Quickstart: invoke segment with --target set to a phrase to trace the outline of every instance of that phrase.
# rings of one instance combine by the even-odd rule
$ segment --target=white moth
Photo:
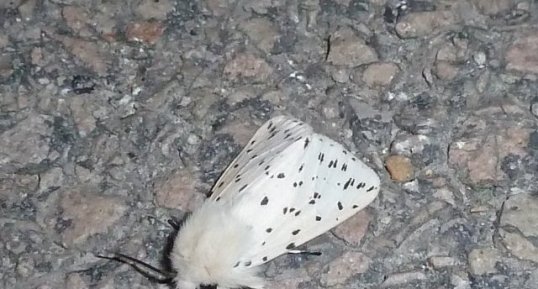
[[[378,194],[380,181],[376,173],[338,143],[325,136],[315,133],[310,126],[293,118],[278,116],[265,123],[255,134],[243,150],[229,166],[216,183],[209,198],[185,220],[174,242],[170,258],[175,274],[173,279],[178,289],[194,289],[201,285],[217,284],[220,289],[248,287],[253,288],[264,288],[264,282],[259,274],[263,264],[283,254],[300,252],[296,247],[324,233],[350,217],[373,201]],[[133,263],[123,258],[124,262]]]

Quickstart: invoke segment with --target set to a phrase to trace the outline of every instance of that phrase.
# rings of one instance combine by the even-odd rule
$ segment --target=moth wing
[[[246,193],[244,190],[247,182],[255,182],[257,178],[263,176],[271,169],[270,164],[285,150],[291,145],[308,135],[312,134],[312,128],[300,121],[286,116],[278,116],[271,119],[261,126],[256,132],[245,147],[227,168],[215,184],[211,191],[210,201],[216,201],[236,198],[240,195]]]
[[[251,191],[236,207],[241,209],[244,220],[252,222],[253,234],[256,238],[256,243],[243,258],[255,265],[262,264],[280,255],[288,252],[333,228],[353,215],[373,201],[379,192],[380,179],[374,171],[348,151],[340,144],[322,135],[312,133],[304,138],[309,140],[309,145],[305,148],[303,142],[297,142],[287,147],[283,152],[284,157],[277,157],[273,162],[275,169],[282,171],[287,177],[280,179],[260,179],[252,186]],[[260,206],[260,200],[266,197],[270,200],[265,206]]]

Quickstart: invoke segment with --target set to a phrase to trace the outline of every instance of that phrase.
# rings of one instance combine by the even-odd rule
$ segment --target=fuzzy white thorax
[[[199,209],[194,211],[185,222],[175,240],[170,257],[173,267],[178,273],[176,279],[177,289],[195,289],[201,284],[218,284],[219,289],[246,287],[255,288],[263,288],[263,279],[258,276],[260,266],[246,268],[235,264],[243,257],[253,241],[251,237],[252,228],[239,218],[235,217],[229,207],[207,200]]]

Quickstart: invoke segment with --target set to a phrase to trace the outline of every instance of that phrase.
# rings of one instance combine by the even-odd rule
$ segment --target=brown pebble
[[[413,166],[410,159],[404,156],[397,155],[393,155],[388,157],[385,162],[385,165],[392,179],[399,182],[403,182],[411,180],[413,178],[414,170]]]

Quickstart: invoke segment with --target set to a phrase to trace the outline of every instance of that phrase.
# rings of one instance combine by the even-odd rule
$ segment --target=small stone
[[[456,203],[453,192],[450,190],[446,188],[440,188],[435,191],[433,195],[435,197],[438,199],[442,200],[453,206],[456,206]]]
[[[126,36],[129,41],[146,43],[152,45],[156,44],[163,34],[165,30],[165,27],[163,23],[159,21],[142,21],[138,22],[132,22],[127,25],[126,30]]]
[[[408,181],[412,179],[414,175],[414,168],[412,164],[410,159],[404,156],[397,155],[393,155],[386,158],[385,165],[392,179],[399,182],[404,182]]]
[[[486,54],[482,51],[479,51],[473,54],[473,59],[478,66],[478,67],[482,68],[485,67],[487,60]]]
[[[246,145],[258,127],[254,125],[250,122],[245,121],[241,119],[235,119],[227,122],[216,132],[219,134],[230,134],[233,138],[235,142],[242,146]]]
[[[136,14],[144,19],[149,20],[153,19],[165,21],[167,18],[168,13],[172,12],[175,8],[174,9],[175,2],[168,0],[160,0],[156,1],[138,1],[138,5],[135,9]]]
[[[25,166],[29,164],[38,164],[47,158],[50,150],[49,143],[53,129],[49,124],[53,122],[52,118],[48,116],[36,114],[32,114],[12,128],[3,132],[0,136],[0,165],[10,164],[19,167]]]
[[[63,171],[61,168],[53,168],[41,174],[40,173],[39,191],[41,192],[52,191],[58,188],[59,188],[59,184],[62,184],[64,180],[64,176]]]
[[[97,44],[93,42],[75,38],[65,37],[60,37],[66,49],[73,55],[98,74],[103,75],[106,73],[108,65],[104,56],[103,52]]]
[[[232,80],[237,80],[242,77],[249,78],[255,81],[261,82],[268,79],[272,72],[272,68],[262,59],[255,56],[251,54],[238,54],[230,61],[225,65],[224,70],[225,75]]]
[[[232,5],[230,1],[228,0],[205,0],[207,6],[213,16],[222,16],[226,14]],[[258,1],[257,1],[255,2],[260,2]]]
[[[4,48],[9,45],[10,42],[8,36],[5,34],[0,33],[0,48]]]
[[[463,139],[450,144],[449,149],[449,163],[459,168],[467,169],[468,171],[470,181],[476,184],[497,181],[500,177],[497,173],[498,156],[496,146],[495,139],[493,136],[489,136],[483,141],[481,137]]]
[[[443,80],[450,80],[454,79],[457,75],[459,71],[458,67],[457,66],[446,61],[436,61],[433,73],[440,79]]]
[[[397,287],[411,282],[422,281],[427,279],[427,277],[424,272],[418,271],[415,271],[411,272],[398,273],[390,275],[389,275],[381,285],[381,288],[393,287]]]
[[[458,265],[458,261],[454,257],[444,256],[433,256],[429,258],[428,257],[428,262],[433,268],[438,269],[455,266]]]
[[[458,50],[456,46],[451,43],[446,43],[439,49],[436,56],[436,60],[439,61],[445,61],[451,63],[456,62],[458,59]]]
[[[402,38],[412,38],[430,35],[435,31],[441,28],[458,23],[458,19],[453,11],[447,11],[439,10],[437,11],[430,11],[409,13],[401,18],[396,25],[396,33]]]
[[[525,73],[533,73],[538,74],[538,54],[535,52],[538,51],[538,33],[525,36],[521,36],[517,38],[514,42],[508,49],[506,53],[505,59],[506,65],[506,69],[509,70]]]
[[[62,219],[68,221],[68,225],[65,231],[61,232],[63,242],[68,245],[79,245],[85,242],[86,239],[95,234],[104,232],[121,217],[127,208],[120,200],[112,197],[96,195],[96,188],[76,187],[68,190],[63,193],[61,198],[60,205],[62,213]]]
[[[228,95],[227,96],[227,103],[232,106],[237,104],[248,99],[251,99],[257,97],[257,92],[255,87],[251,86],[243,86],[245,87],[240,87],[234,90]]]
[[[400,133],[402,134],[397,135],[394,140],[391,144],[390,151],[394,154],[401,155],[410,156],[414,154],[421,154],[427,145],[431,144],[431,141],[429,137],[424,135],[413,135],[405,133]]]
[[[518,258],[525,260],[529,260],[533,262],[538,263],[538,248],[534,246],[532,242],[523,237],[519,234],[515,232],[509,232],[501,228],[499,231],[503,242],[505,246],[512,254]]]
[[[501,218],[501,226],[509,225],[518,228],[521,233],[527,237],[538,237],[538,199],[530,194],[522,193],[511,197],[504,203],[504,209]]]
[[[468,262],[470,266],[471,273],[475,275],[480,275],[494,273],[498,272],[495,267],[497,262],[500,261],[500,257],[498,253],[495,249],[484,248],[482,249],[475,249],[470,252],[468,256]]]
[[[163,207],[180,210],[184,212],[189,212],[200,206],[204,198],[202,193],[197,193],[198,178],[187,169],[181,169],[162,180],[157,182],[154,186],[155,201],[158,206]]]
[[[331,69],[331,78],[336,82],[341,83],[345,83],[349,81],[350,75],[349,70],[345,69],[335,68],[337,69]]]
[[[87,37],[92,35],[91,30],[88,29],[88,24],[91,23],[90,17],[86,11],[82,8],[75,6],[66,6],[62,8],[62,16],[67,24],[74,32],[80,36]]]
[[[65,279],[65,288],[68,289],[85,289],[89,288],[88,284],[86,283],[78,273],[70,273]]]
[[[27,21],[31,20],[34,13],[35,9],[37,6],[37,1],[35,0],[30,0],[26,1],[22,1],[24,2],[18,7],[19,14],[23,20]]]
[[[363,237],[366,233],[368,229],[369,224],[372,218],[370,213],[366,210],[362,210],[348,219],[334,229],[334,234],[345,241],[347,243],[353,246],[359,246]]]
[[[241,28],[253,42],[257,47],[266,53],[269,53],[273,47],[279,35],[277,30],[272,22],[264,18],[254,18],[241,25]]]
[[[265,93],[261,96],[261,99],[264,100],[268,101],[275,105],[279,105],[286,97],[281,90],[274,90],[274,91],[270,91]]]
[[[14,71],[12,63],[12,58],[7,55],[4,55],[0,56],[0,77],[8,78],[9,76],[13,74]]]
[[[73,96],[70,100],[70,106],[73,117],[76,123],[79,134],[83,137],[88,135],[92,131],[96,128],[97,122],[92,113],[96,109],[96,105],[94,101],[85,96],[79,95]]]
[[[321,276],[321,282],[324,286],[331,287],[337,285],[343,285],[348,280],[355,275],[363,273],[367,270],[371,261],[367,256],[362,253],[358,252],[348,251],[328,264],[328,271]]]
[[[345,27],[334,33],[330,40],[330,49],[327,61],[332,64],[352,67],[356,67],[365,64],[377,61],[378,57],[375,50],[367,45],[363,39],[359,38],[351,28]]]
[[[450,282],[452,286],[453,284],[453,289],[471,289],[471,282],[468,277],[468,273],[466,272],[460,272],[460,274],[453,274],[451,277]]]
[[[388,86],[392,81],[396,75],[399,71],[399,67],[394,63],[382,62],[378,62],[369,65],[366,69],[363,74],[362,80],[370,87],[381,86]]]
[[[16,271],[19,276],[23,278],[27,278],[33,275],[35,270],[35,262],[31,255],[23,254],[17,260]]]
[[[511,9],[514,4],[512,0],[475,0],[471,1],[473,2],[482,14],[489,15],[493,16],[502,13],[507,12]]]

